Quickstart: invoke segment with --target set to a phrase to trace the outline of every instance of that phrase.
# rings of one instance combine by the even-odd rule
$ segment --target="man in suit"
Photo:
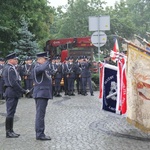
[[[36,119],[35,123],[36,139],[39,140],[51,140],[51,138],[50,137],[45,135],[44,130],[45,132],[45,124],[44,117],[45,119],[46,108],[48,104],[48,100],[51,99],[52,99],[52,84],[51,77],[48,72],[49,72],[49,63],[50,63],[47,56],[47,53],[43,52],[37,54],[37,62],[33,70],[34,87],[33,92],[33,98],[35,99],[36,109]]]
[[[16,110],[18,102],[18,99],[22,96],[20,95],[29,93],[29,90],[26,90],[21,87],[20,82],[20,77],[15,67],[16,64],[17,66],[18,60],[16,54],[17,53],[12,53],[8,55],[7,54],[6,59],[8,62],[5,66],[3,72],[3,76],[5,88],[5,93],[6,105],[6,109],[7,113],[5,125],[6,131],[6,138],[16,138],[20,136],[20,134],[15,133],[13,130],[13,123],[14,117]]]

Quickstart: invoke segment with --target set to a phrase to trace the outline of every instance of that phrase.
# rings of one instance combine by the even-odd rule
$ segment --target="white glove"
[[[25,94],[29,94],[30,92],[30,90],[28,88],[25,92]]]

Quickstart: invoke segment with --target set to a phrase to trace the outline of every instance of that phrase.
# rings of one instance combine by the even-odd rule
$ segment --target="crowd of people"
[[[81,94],[85,96],[88,95],[87,90],[87,83],[90,91],[90,94],[93,95],[93,90],[91,80],[91,73],[90,68],[92,64],[91,63],[87,57],[88,56],[79,56],[76,60],[71,56],[66,58],[64,62],[61,62],[60,56],[56,56],[51,59],[48,66],[47,71],[52,81],[53,85],[53,96],[57,97],[61,97],[62,95],[63,90],[65,95],[74,96],[75,94],[75,88],[77,92],[77,94]],[[21,84],[27,91],[27,89],[31,91],[30,94],[26,95],[27,98],[32,98],[32,93],[34,84],[33,81],[33,69],[35,65],[36,62],[33,60],[31,56],[29,56],[25,59],[23,64],[16,64],[15,67],[17,71],[19,74],[21,82]],[[5,59],[1,58],[0,59],[0,99],[4,99],[4,84],[2,74],[3,69],[6,63]]]
[[[46,136],[44,132],[45,128],[44,118],[45,118],[46,109],[49,99],[51,99],[55,96],[58,97],[62,97],[61,93],[62,87],[61,83],[63,79],[63,88],[65,95],[71,96],[75,96],[75,82],[76,80],[77,93],[85,96],[89,94],[87,94],[87,83],[88,83],[91,96],[93,96],[93,91],[91,79],[91,70],[90,72],[91,63],[87,56],[79,56],[74,62],[74,58],[71,56],[66,58],[63,64],[60,59],[60,56],[56,56],[51,59],[48,57],[46,52],[42,52],[37,54],[36,62],[32,58],[28,57],[24,60],[24,64],[18,64],[18,59],[16,53],[12,53],[7,55],[5,59],[0,58],[0,93],[1,99],[6,99],[6,112],[7,112],[5,124],[6,134],[6,138],[19,138],[20,134],[15,133],[13,129],[13,122],[19,98],[24,95],[28,98],[34,98],[36,107],[36,116],[35,124],[36,140],[51,140],[50,136]]]

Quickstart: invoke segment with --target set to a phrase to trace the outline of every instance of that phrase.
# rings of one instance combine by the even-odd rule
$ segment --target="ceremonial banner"
[[[133,125],[146,132],[149,132],[150,130],[150,56],[138,50],[134,47],[130,45],[128,47],[128,54],[127,73],[127,121],[133,124]]]
[[[126,90],[127,86],[126,81],[127,83],[126,78],[126,56],[124,56],[118,60],[118,71],[117,78],[118,76],[117,80],[118,78],[117,84],[118,88],[117,89],[118,96],[116,97],[118,98],[117,101],[117,107],[116,107],[120,112],[121,114],[125,114],[126,112],[126,108],[127,110],[126,105]]]
[[[114,112],[116,112],[116,108],[117,94],[117,67],[112,65],[106,64],[104,66],[103,87],[103,96],[102,105],[102,109],[112,112],[116,113]]]
[[[104,63],[100,63],[99,67],[100,71],[100,72],[99,76],[100,74],[99,79],[99,89],[100,93],[99,94],[99,98],[102,99],[103,97],[103,90],[104,76]]]
[[[147,45],[146,50],[150,51],[150,47],[148,46]],[[148,55],[150,55],[150,53],[147,52]]]
[[[118,40],[116,38],[115,41],[114,45],[113,50],[111,50],[110,56],[112,61],[115,62],[118,60],[118,55],[119,51]]]

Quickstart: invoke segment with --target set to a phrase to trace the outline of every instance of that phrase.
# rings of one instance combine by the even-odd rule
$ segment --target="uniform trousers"
[[[64,78],[64,90],[66,94],[68,91],[68,80],[66,76]]]
[[[33,79],[25,79],[25,89],[31,90],[33,87]]]
[[[55,92],[60,92],[61,88],[60,82],[61,84],[61,78],[56,78],[55,81]]]
[[[36,110],[36,117],[35,124],[36,138],[42,137],[45,136],[44,132],[45,128],[45,118],[46,108],[48,103],[48,99],[44,98],[37,98],[36,100],[35,98]]]
[[[82,80],[82,85],[84,95],[87,91],[86,92],[87,83],[88,83],[91,95],[92,93],[93,95],[93,90],[92,86],[91,77],[83,77]]]
[[[7,117],[14,117],[14,113],[15,114],[18,102],[18,98],[14,98],[6,97],[6,105]]]
[[[3,79],[4,78],[0,77],[0,94],[3,94],[4,89],[3,91],[4,83]]]
[[[76,77],[76,85],[78,93],[80,93],[82,90],[82,82],[80,77]]]
[[[73,92],[74,90],[74,78],[68,78],[68,91]]]

